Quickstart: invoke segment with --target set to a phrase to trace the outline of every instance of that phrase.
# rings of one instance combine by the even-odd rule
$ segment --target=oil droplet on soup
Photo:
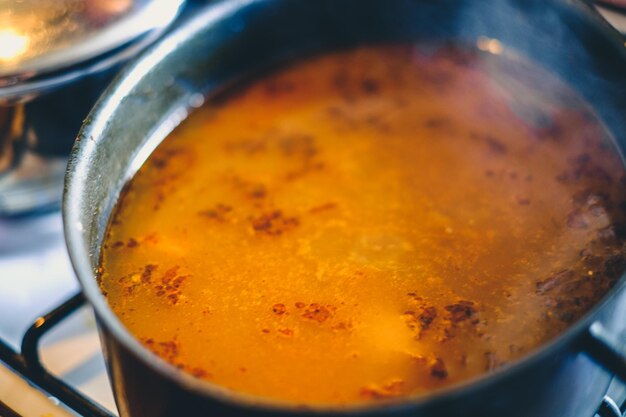
[[[420,394],[496,370],[525,355],[563,331],[602,298],[624,271],[624,169],[607,133],[587,107],[573,92],[543,71],[518,60],[448,45],[370,47],[317,56],[255,79],[209,101],[171,134],[154,152],[123,193],[106,235],[101,259],[100,282],[110,304],[127,328],[155,353],[181,370],[236,391],[304,405],[364,403]]]

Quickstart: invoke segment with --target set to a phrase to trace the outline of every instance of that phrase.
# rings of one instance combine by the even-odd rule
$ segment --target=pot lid
[[[183,0],[0,0],[0,78],[11,76],[22,79],[64,68],[96,57],[128,43],[145,33],[168,25],[177,14]]]

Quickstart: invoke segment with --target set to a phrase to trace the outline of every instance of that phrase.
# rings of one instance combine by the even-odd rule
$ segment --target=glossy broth
[[[237,391],[298,404],[350,404],[385,400],[428,392],[505,366],[562,332],[597,302],[619,278],[624,268],[624,169],[605,129],[579,98],[555,78],[517,59],[454,46],[425,44],[416,46],[379,46],[325,54],[255,78],[211,100],[195,112],[156,149],[122,194],[103,246],[99,282],[111,306],[130,331],[158,356],[192,375]]]

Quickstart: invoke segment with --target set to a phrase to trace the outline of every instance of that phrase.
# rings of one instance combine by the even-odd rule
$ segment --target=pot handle
[[[597,321],[591,324],[583,336],[581,348],[584,353],[596,363],[609,372],[624,383],[626,383],[626,356],[620,348],[623,344],[606,329],[600,322]],[[609,397],[605,396],[600,406],[596,412],[600,417],[626,417],[626,416],[617,404]]]
[[[583,341],[583,351],[595,362],[608,371],[614,374],[623,382],[626,383],[626,355],[622,353],[620,347],[621,343],[612,335],[608,332],[600,322],[594,322],[588,329]]]

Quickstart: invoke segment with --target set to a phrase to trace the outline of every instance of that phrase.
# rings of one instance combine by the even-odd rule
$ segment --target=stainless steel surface
[[[34,210],[46,211],[57,208],[62,190],[62,185],[67,161],[66,157],[51,157],[38,154],[27,148],[15,167],[0,175],[0,216],[24,213]]]
[[[58,208],[67,157],[82,120],[123,63],[158,38],[176,16],[184,0],[0,0],[0,216],[14,215],[35,210],[43,211]]]
[[[14,84],[29,78],[90,59],[120,46],[153,29],[166,26],[180,5],[179,0],[0,0],[0,86]]]

